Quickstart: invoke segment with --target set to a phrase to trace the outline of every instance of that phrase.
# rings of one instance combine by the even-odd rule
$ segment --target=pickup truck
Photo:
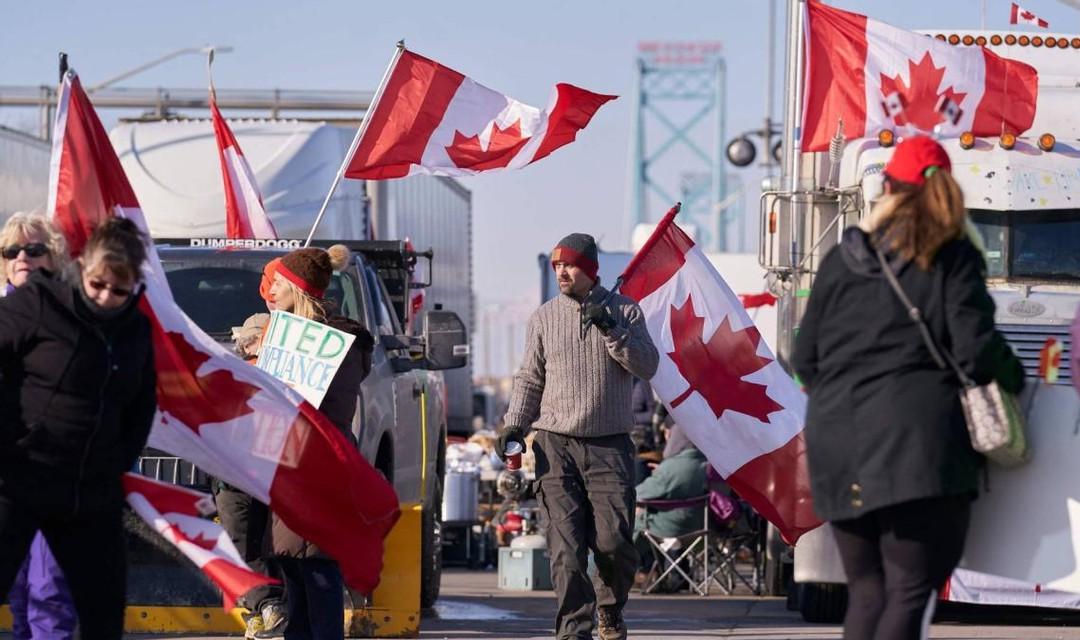
[[[403,241],[343,241],[352,251],[351,264],[333,275],[326,297],[335,303],[339,313],[363,324],[376,339],[370,374],[362,384],[352,430],[362,454],[392,482],[401,502],[422,504],[421,583],[421,607],[430,607],[438,597],[441,574],[441,511],[447,431],[445,388],[441,370],[466,366],[468,354],[467,333],[461,320],[453,311],[432,310],[417,319],[423,329],[419,335],[405,336],[402,324],[410,287],[424,286],[408,277],[418,259],[431,260],[431,252],[421,253],[407,249]],[[231,331],[252,314],[267,310],[258,290],[262,271],[268,261],[300,246],[300,241],[288,240],[234,242],[217,239],[158,240],[158,251],[175,300],[194,322],[212,337],[231,346]],[[183,474],[174,469],[172,481],[199,486],[204,476],[190,467]],[[142,472],[162,477],[161,469],[147,469]],[[314,244],[326,247],[335,242],[319,241]]]

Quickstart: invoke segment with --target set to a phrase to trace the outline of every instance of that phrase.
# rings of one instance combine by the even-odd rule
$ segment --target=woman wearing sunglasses
[[[36,640],[46,638],[61,640],[69,640],[74,637],[78,620],[66,581],[42,535],[38,533],[8,595],[12,616],[12,632],[15,640]],[[7,284],[0,292],[0,296],[8,294],[26,282],[32,272],[40,268],[54,272],[61,271],[67,264],[66,244],[63,237],[43,215],[19,212],[9,218],[0,232],[0,255]]]
[[[79,259],[56,277],[41,269],[31,272],[24,284],[0,300],[0,579],[0,593],[7,593],[38,529],[43,534],[66,578],[78,613],[82,637],[110,639],[122,637],[126,565],[122,518],[122,474],[133,466],[145,444],[156,407],[154,364],[149,320],[137,309],[141,267],[147,256],[143,237],[132,221],[109,218],[93,231]],[[32,252],[21,246],[12,260],[17,263]],[[20,273],[20,268],[7,266],[7,274]]]

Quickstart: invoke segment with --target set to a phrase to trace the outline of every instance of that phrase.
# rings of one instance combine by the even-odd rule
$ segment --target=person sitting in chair
[[[636,498],[638,502],[656,500],[679,500],[700,497],[708,491],[707,472],[708,464],[705,455],[697,449],[678,425],[674,423],[669,430],[662,462],[652,471],[651,475],[636,486]],[[704,506],[656,510],[638,506],[636,514],[634,539],[646,569],[653,564],[654,554],[643,533],[646,528],[655,538],[673,538],[683,536],[702,529],[704,518]]]

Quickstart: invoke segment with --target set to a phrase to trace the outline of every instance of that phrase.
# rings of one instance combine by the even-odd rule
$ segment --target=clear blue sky
[[[223,1],[190,0],[180,3],[134,1],[84,2],[44,0],[5,3],[0,36],[0,84],[41,84],[56,82],[56,51],[65,50],[88,85],[174,49],[210,43],[232,45],[237,49],[215,63],[215,82],[221,88],[374,89],[398,39],[405,38],[411,48],[459,70],[489,86],[537,106],[545,105],[554,83],[563,81],[624,98],[604,107],[578,141],[535,166],[516,172],[465,180],[474,193],[475,286],[481,301],[530,296],[537,282],[535,256],[572,230],[593,233],[610,249],[624,247],[635,49],[642,40],[722,40],[729,69],[728,134],[758,126],[763,116],[766,0],[564,1],[521,3],[478,1],[345,2]],[[904,27],[979,28],[982,0],[835,0],[834,4]],[[203,87],[205,82],[204,60],[193,56],[177,59],[131,80],[127,86]],[[1080,13],[1059,0],[1024,0],[1023,5],[1050,21],[1053,32],[1080,32]],[[988,28],[1008,29],[1009,0],[986,0]],[[36,113],[0,114],[0,123],[35,122]],[[783,30],[785,0],[779,0],[778,32]]]

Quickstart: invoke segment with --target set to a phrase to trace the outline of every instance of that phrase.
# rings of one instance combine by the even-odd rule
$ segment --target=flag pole
[[[405,50],[405,40],[399,40],[394,53],[374,96],[371,104],[367,110],[347,153],[323,202],[303,246],[309,246],[333,195],[344,176],[344,171],[351,160],[370,122],[372,114],[377,107],[387,84],[389,78],[398,61]]]

